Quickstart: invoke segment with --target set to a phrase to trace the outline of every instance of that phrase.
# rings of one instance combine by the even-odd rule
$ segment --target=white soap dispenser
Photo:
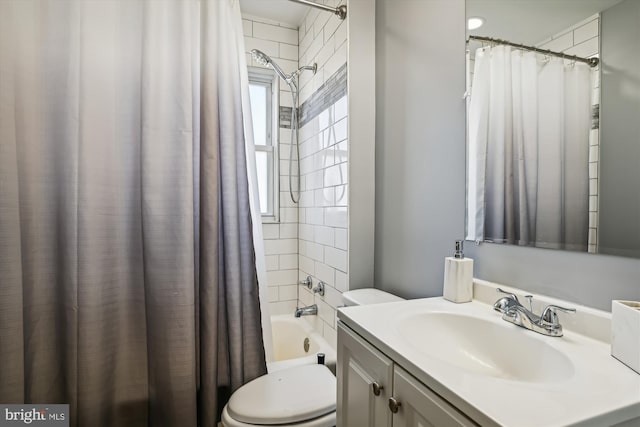
[[[473,260],[468,258],[464,258],[463,249],[463,240],[456,240],[455,245],[455,252],[454,257],[445,257],[444,282],[443,295],[445,299],[455,303],[459,303],[470,302],[473,297]]]

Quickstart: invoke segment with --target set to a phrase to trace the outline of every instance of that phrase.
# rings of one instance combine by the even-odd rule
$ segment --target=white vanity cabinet
[[[378,427],[392,427],[392,414],[388,407],[388,400],[392,397],[391,393],[393,389],[393,362],[387,357],[339,322],[338,328],[337,395],[338,402],[337,409],[337,427],[347,426]]]
[[[564,337],[548,337],[505,322],[493,308],[497,286],[477,282],[473,283],[475,300],[464,304],[451,303],[441,297],[345,307],[338,310],[338,396],[337,419],[338,427],[409,426],[465,426],[500,427],[579,426],[583,427],[628,426],[640,427],[640,376],[611,356],[611,347],[606,340],[610,333],[610,314],[579,306],[576,315],[565,322]],[[566,302],[538,295],[538,304],[568,306]],[[516,290],[518,296],[527,293]]]
[[[338,392],[337,423],[338,427],[437,427],[478,426],[476,424],[395,363],[391,359],[375,348],[339,321],[338,328],[338,357],[337,374]]]

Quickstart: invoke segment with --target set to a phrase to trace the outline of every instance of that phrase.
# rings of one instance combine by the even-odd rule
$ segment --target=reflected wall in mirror
[[[640,0],[517,0],[467,0],[467,18],[480,18],[484,25],[468,31],[467,54],[467,210],[466,236],[468,240],[640,257]],[[599,65],[590,64],[589,58],[600,58]]]

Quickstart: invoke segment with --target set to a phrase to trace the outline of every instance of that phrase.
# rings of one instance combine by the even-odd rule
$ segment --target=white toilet
[[[333,427],[335,423],[336,393],[336,378],[325,365],[303,365],[267,374],[256,379],[239,388],[231,397],[222,414],[222,424],[226,427],[249,427],[278,425],[282,426]]]
[[[239,388],[232,396],[223,410],[221,422],[224,427],[264,427],[276,425],[282,427],[290,426],[301,427],[332,427],[336,425],[336,378],[326,366],[314,364],[294,367],[270,373],[256,379]],[[403,300],[401,298],[373,288],[343,292],[343,302],[348,306],[382,303]]]

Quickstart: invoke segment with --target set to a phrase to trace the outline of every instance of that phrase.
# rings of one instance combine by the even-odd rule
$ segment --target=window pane
[[[260,210],[261,214],[269,214],[269,193],[268,189],[269,181],[268,154],[267,152],[261,151],[256,151],[256,163],[258,186],[260,206]]]
[[[251,107],[255,145],[266,145],[267,141],[267,87],[262,85],[254,84],[250,84],[250,93]]]
[[[253,67],[249,67],[249,79],[251,110],[253,122],[254,142],[256,150],[256,171],[258,184],[257,188],[259,200],[259,208],[264,220],[268,222],[277,221],[277,216],[279,202],[275,196],[278,192],[277,164],[274,154],[278,139],[274,139],[272,126],[277,122],[279,109],[272,106],[272,91],[275,74],[267,72],[263,69],[253,71]]]

